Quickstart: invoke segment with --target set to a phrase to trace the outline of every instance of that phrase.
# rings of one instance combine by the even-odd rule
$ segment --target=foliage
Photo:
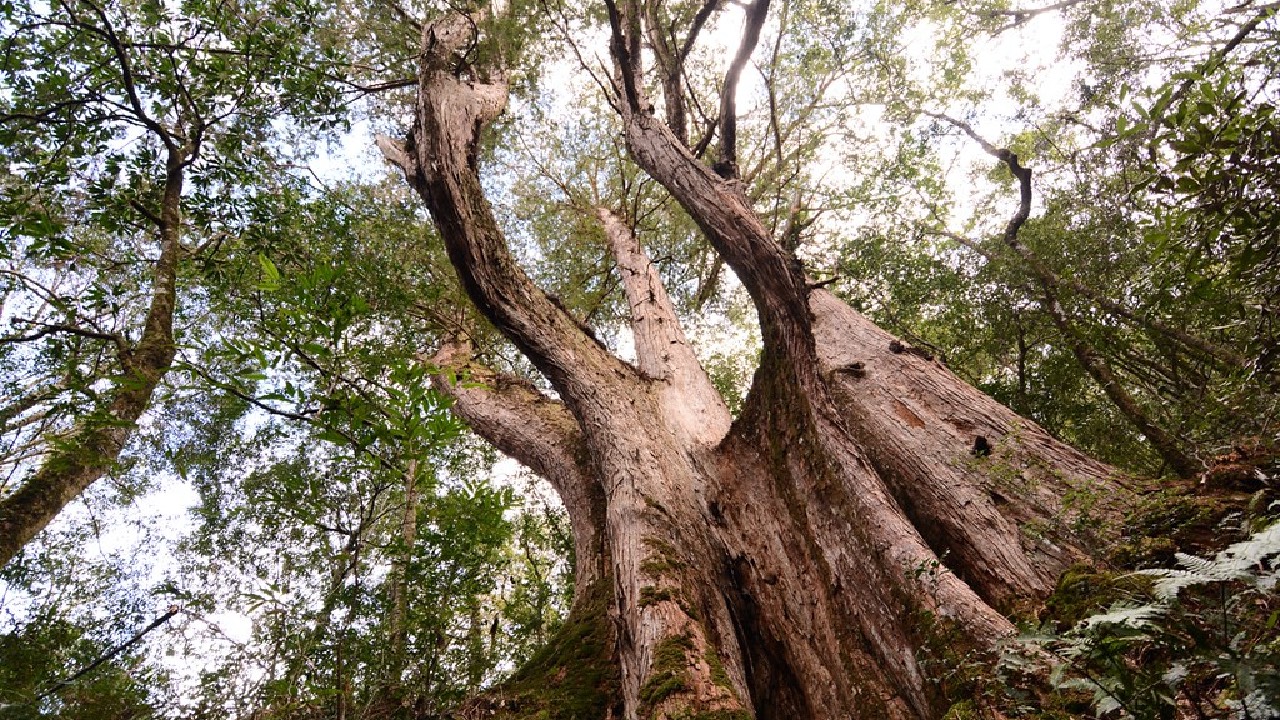
[[[1107,366],[1141,413],[1201,463],[1238,437],[1274,437],[1276,418],[1275,383],[1271,372],[1275,229],[1272,218],[1275,57],[1274,13],[1264,8],[1221,13],[1205,3],[1115,3],[1102,7],[1067,6],[1058,60],[1082,63],[1071,94],[1053,101],[1037,96],[1035,76],[1054,72],[1048,65],[1006,70],[1002,86],[983,85],[973,77],[938,84],[974,91],[969,101],[907,102],[905,125],[876,172],[851,196],[871,214],[865,233],[846,239],[836,267],[854,281],[844,289],[855,304],[916,343],[935,348],[959,374],[1061,437],[1121,466],[1152,474],[1168,469],[1145,437],[1080,362],[1076,347],[1086,347]],[[1008,92],[1018,109],[987,142],[1012,149],[1034,173],[1035,210],[1012,247],[1002,236],[1014,195],[1006,168],[983,155],[967,176],[947,167],[976,147],[953,123],[919,120],[921,112],[947,112],[983,133],[984,105]],[[1034,11],[1015,16],[993,11],[988,18],[1013,17],[1009,31],[1043,22]]]
[[[20,720],[40,718],[80,718],[91,719],[126,718],[153,715],[154,709],[149,701],[149,689],[162,679],[146,669],[141,658],[134,655],[116,659],[81,682],[56,690],[54,683],[74,669],[88,665],[106,653],[108,648],[84,629],[59,618],[43,616],[24,626],[21,631],[0,636],[0,711],[5,717]]]
[[[1129,584],[1130,594],[1105,611],[1089,614],[1064,633],[1046,633],[1023,638],[1033,647],[1048,650],[1054,659],[1049,681],[1058,692],[1082,691],[1088,693],[1096,714],[1107,717],[1173,718],[1189,707],[1199,717],[1272,718],[1280,707],[1280,652],[1274,632],[1280,609],[1275,590],[1280,552],[1280,524],[1274,523],[1231,545],[1211,559],[1179,553],[1179,568],[1142,569],[1130,578],[1154,578],[1154,583]]]

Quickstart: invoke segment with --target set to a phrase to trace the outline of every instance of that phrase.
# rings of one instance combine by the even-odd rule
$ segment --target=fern
[[[1242,541],[1229,546],[1211,559],[1180,553],[1176,555],[1181,569],[1156,569],[1140,570],[1136,574],[1156,577],[1155,590],[1158,597],[1166,602],[1176,600],[1181,590],[1189,587],[1211,583],[1241,581],[1249,583],[1261,590],[1268,591],[1275,587],[1280,572],[1276,556],[1280,554],[1280,523],[1276,523]]]
[[[1234,718],[1241,720],[1280,719],[1280,642],[1273,638],[1280,613],[1273,592],[1280,580],[1280,526],[1278,522],[1208,558],[1178,553],[1176,568],[1145,570],[1134,573],[1154,578],[1154,599],[1142,605],[1117,605],[1082,620],[1064,635],[1043,631],[1038,637],[1023,636],[1023,642],[1049,652],[1056,660],[1050,664],[1049,684],[1057,690],[1087,692],[1097,717],[1146,718],[1175,717],[1180,704],[1196,708],[1199,717]],[[1180,598],[1183,589],[1214,586],[1214,592]],[[1224,681],[1230,684],[1230,689],[1220,689]]]
[[[1162,614],[1163,608],[1151,605],[1143,605],[1139,606],[1113,606],[1107,612],[1093,615],[1081,621],[1078,630],[1088,630],[1104,624],[1122,625],[1134,628],[1139,628],[1150,625],[1156,617]]]

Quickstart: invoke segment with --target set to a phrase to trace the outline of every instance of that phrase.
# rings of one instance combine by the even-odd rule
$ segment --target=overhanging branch
[[[1144,435],[1173,471],[1184,478],[1197,472],[1197,464],[1181,450],[1180,441],[1154,422],[1119,380],[1105,357],[1080,333],[1066,313],[1058,297],[1058,287],[1052,274],[1019,240],[1018,234],[1029,217],[1032,198],[1032,174],[1030,169],[1022,166],[1016,154],[1006,148],[997,147],[982,137],[968,124],[940,113],[924,112],[928,116],[947,122],[966,133],[988,153],[1005,164],[1019,184],[1019,206],[1006,226],[1003,236],[1005,244],[1026,259],[1041,289],[1043,309],[1068,343],[1082,368],[1091,376],[1121,413]]]

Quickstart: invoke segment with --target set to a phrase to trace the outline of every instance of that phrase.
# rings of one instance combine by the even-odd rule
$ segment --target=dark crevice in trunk
[[[755,584],[752,578],[750,564],[744,556],[725,560],[725,575],[728,580],[725,595],[738,644],[744,650],[742,661],[757,720],[787,720],[815,717],[805,697],[803,686],[786,657],[786,645],[773,635],[760,613],[760,609],[754,597],[745,589]]]

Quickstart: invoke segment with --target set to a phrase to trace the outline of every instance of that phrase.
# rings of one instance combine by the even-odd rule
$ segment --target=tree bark
[[[737,182],[722,178],[700,163],[669,128],[650,114],[638,77],[640,7],[609,5],[626,140],[632,157],[682,205],[752,295],[762,328],[763,355],[741,417],[733,423],[685,339],[666,293],[626,219],[606,209],[597,211],[622,276],[637,344],[635,367],[613,357],[533,284],[512,258],[481,188],[476,149],[479,133],[502,109],[503,82],[461,81],[452,71],[475,26],[464,18],[446,17],[424,28],[416,124],[406,142],[379,139],[386,157],[401,167],[428,206],[469,297],[548,379],[560,400],[546,398],[529,384],[470,366],[468,384],[436,378],[477,432],[548,479],[564,499],[576,537],[579,596],[601,580],[612,586],[607,600],[624,717],[820,718],[927,718],[943,713],[916,655],[929,626],[946,625],[967,646],[985,649],[1014,630],[1001,612],[1045,596],[1062,568],[1092,548],[1073,494],[1107,495],[1123,488],[1112,470],[1071,450],[878,329],[828,293],[811,290],[795,258],[769,236]],[[439,366],[465,367],[465,346],[455,344],[433,360]]]
[[[180,206],[186,160],[185,150],[170,148],[161,211],[156,217],[161,251],[155,265],[151,300],[140,339],[131,348],[121,339],[118,343],[121,374],[114,379],[114,388],[104,416],[83,419],[46,457],[37,471],[12,494],[0,501],[0,567],[4,566],[64,508],[115,464],[139,420],[150,404],[153,393],[168,372],[176,353],[173,334],[173,318],[176,301],[176,277],[180,253],[181,219]]]
[[[407,646],[406,622],[408,607],[407,579],[416,544],[419,470],[420,462],[416,457],[408,461],[404,476],[403,512],[401,522],[401,546],[398,557],[393,559],[390,580],[390,605],[387,625],[389,638],[389,658],[387,685],[392,692],[397,693],[401,690]]]

